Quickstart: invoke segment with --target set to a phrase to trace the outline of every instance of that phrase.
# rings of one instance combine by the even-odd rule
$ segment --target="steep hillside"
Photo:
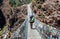
[[[34,16],[42,22],[46,24],[48,24],[52,26],[60,29],[60,24],[59,26],[60,22],[59,23],[60,19],[60,0],[37,0],[36,2],[36,0],[32,2],[33,4],[32,5],[32,9],[35,14],[37,14]]]
[[[1,22],[0,25],[2,25],[2,26],[0,26],[0,36],[2,34],[2,32],[4,33],[3,31],[6,30],[4,29],[6,27],[6,29],[8,29],[9,31],[15,31],[23,23],[26,17],[27,14],[27,4],[29,4],[31,2],[31,0],[28,1],[28,0],[0,0],[0,21]],[[2,22],[4,21],[5,23]],[[1,16],[1,14],[3,15]],[[11,29],[11,28],[13,28]],[[1,31],[2,31],[2,32]]]

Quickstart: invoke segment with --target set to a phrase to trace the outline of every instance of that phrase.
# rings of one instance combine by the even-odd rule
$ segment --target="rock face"
[[[32,10],[35,12],[36,16],[35,17],[41,21],[45,23],[53,26],[60,29],[60,25],[58,24],[60,24],[59,19],[60,21],[60,0],[44,0],[46,1],[42,0],[45,2],[43,2],[40,0],[32,2],[35,4],[32,4],[32,8],[33,6]],[[39,3],[39,1],[40,1],[40,2]]]
[[[5,18],[6,24],[5,24],[6,26],[11,28],[12,27],[12,28],[15,28],[18,27],[19,24],[21,25],[25,19],[27,14],[27,5],[25,4],[26,5],[16,6],[16,7],[13,7],[10,5],[10,3],[9,4],[10,0],[3,0],[3,3],[2,0],[0,1],[2,4],[0,4],[1,6],[0,6],[0,11],[2,11],[2,12],[0,12],[1,13],[4,15]],[[1,14],[0,15],[1,16]],[[21,0],[20,0],[21,1]],[[3,4],[3,5],[2,5]],[[1,27],[2,27],[2,26]],[[15,29],[14,30],[15,30]]]

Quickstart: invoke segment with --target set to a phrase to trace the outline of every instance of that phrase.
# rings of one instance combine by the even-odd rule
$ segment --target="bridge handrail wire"
[[[51,25],[43,24],[45,23],[38,21],[40,20],[34,19],[36,20],[35,25],[35,26],[39,28],[36,28],[40,33],[45,34],[43,32],[45,31],[41,32],[41,28],[40,30],[41,26],[38,25],[42,24],[42,27],[46,26],[47,28],[48,26],[50,30],[51,29],[50,26]],[[59,35],[60,31],[60,30],[56,29],[54,30],[58,30],[59,37],[60,39],[60,33]],[[48,37],[46,34],[43,36]],[[51,26],[53,29],[54,27]]]
[[[18,30],[13,33],[13,35],[11,35],[11,38],[14,37],[16,33],[16,34],[19,35],[19,32],[21,32],[21,30],[20,29],[23,29],[23,28],[26,22],[27,22],[27,16],[24,22],[23,22],[23,24],[17,29]],[[24,32],[25,34],[27,31]],[[25,30],[26,30],[26,27],[25,27]],[[18,32],[17,32],[18,31]],[[27,37],[26,38],[27,38]]]

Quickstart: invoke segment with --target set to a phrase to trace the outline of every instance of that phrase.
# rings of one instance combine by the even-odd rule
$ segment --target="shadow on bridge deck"
[[[45,39],[42,34],[38,32],[35,25],[33,23],[33,29],[30,28],[30,23],[28,23],[28,34],[27,39]]]

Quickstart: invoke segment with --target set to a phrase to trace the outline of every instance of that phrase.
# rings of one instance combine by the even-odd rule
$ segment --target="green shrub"
[[[19,6],[20,6],[20,1],[18,0],[10,0],[9,2],[12,7]]]
[[[31,0],[23,0],[21,3],[20,0],[9,0],[9,4],[13,7],[20,6],[27,3],[27,4],[31,2]]]
[[[28,4],[32,1],[30,0],[26,0]]]

